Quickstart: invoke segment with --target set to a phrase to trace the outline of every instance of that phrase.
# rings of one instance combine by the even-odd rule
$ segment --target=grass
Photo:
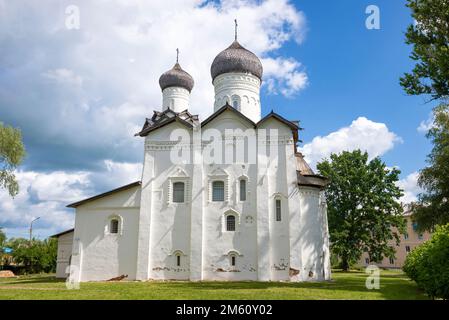
[[[316,283],[284,283],[274,282],[270,283],[256,282],[128,282],[101,282],[81,283],[80,290],[67,290],[64,280],[58,280],[50,275],[42,275],[22,276],[15,278],[0,278],[0,300],[9,299],[114,299],[198,299],[261,300],[292,299],[352,299],[356,300],[399,299],[428,299],[417,287],[415,283],[410,280],[400,271],[381,271],[380,290],[368,290],[365,286],[367,273],[355,272],[333,272],[333,281]]]

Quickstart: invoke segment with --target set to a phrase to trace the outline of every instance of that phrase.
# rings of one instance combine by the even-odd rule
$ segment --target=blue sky
[[[65,208],[65,204],[140,179],[143,141],[132,136],[161,103],[161,94],[157,81],[160,74],[173,66],[176,46],[181,49],[180,64],[195,78],[195,87],[192,93],[192,113],[199,113],[204,120],[213,110],[213,92],[209,70],[213,57],[233,41],[233,18],[239,19],[239,42],[260,56],[264,67],[264,84],[261,91],[262,113],[266,114],[272,109],[289,119],[300,121],[305,130],[301,132],[303,154],[311,164],[333,152],[358,148],[366,149],[371,156],[381,156],[388,166],[398,166],[402,171],[400,186],[407,192],[404,201],[414,200],[419,189],[416,185],[417,171],[423,167],[431,146],[422,130],[433,106],[425,103],[425,98],[406,96],[399,84],[399,77],[413,67],[413,62],[408,58],[411,48],[404,43],[404,32],[412,20],[403,0],[289,1],[285,0],[204,2],[199,0],[174,0],[166,2],[137,0],[94,3],[82,0],[41,1],[35,4],[20,0],[14,1],[0,0],[0,121],[21,128],[28,154],[17,174],[22,187],[21,193],[13,200],[0,190],[0,223],[10,236],[25,236],[30,221],[37,216],[42,216],[36,227],[36,235],[41,238],[73,226],[73,212]],[[368,16],[365,11],[369,5],[376,5],[380,11],[380,30],[368,30],[364,24]],[[66,23],[73,12],[70,5],[75,5],[79,12],[80,21],[79,28],[69,28]]]

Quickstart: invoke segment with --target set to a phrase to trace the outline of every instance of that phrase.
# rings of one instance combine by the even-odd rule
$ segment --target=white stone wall
[[[222,107],[228,102],[228,104],[235,107],[247,117],[256,123],[261,119],[260,92],[261,81],[256,77],[250,74],[240,73],[225,73],[216,77],[213,82],[215,93],[214,111],[216,111]]]
[[[68,266],[69,268],[72,252],[73,240],[74,232],[69,232],[58,237],[57,263],[56,272],[56,278],[67,278],[69,274]]]
[[[136,271],[139,210],[141,194],[140,187],[134,187],[81,205],[76,209],[75,226],[72,254],[72,267],[77,281],[96,281],[105,280],[122,275],[128,275],[129,280],[136,279]],[[110,234],[109,229],[111,218],[120,219],[119,234]]]
[[[167,87],[162,92],[163,101],[162,102],[162,109],[163,111],[169,108],[176,112],[180,112],[185,110],[189,108],[190,93],[187,89],[180,87]]]
[[[77,208],[72,255],[72,266],[80,270],[76,277],[81,281],[105,280],[125,274],[132,280],[164,279],[200,281],[200,280],[307,281],[330,279],[329,250],[326,211],[323,194],[317,188],[297,187],[295,149],[292,131],[288,126],[273,118],[262,123],[259,128],[255,153],[256,163],[206,164],[199,150],[195,149],[199,157],[198,164],[185,164],[173,163],[171,156],[174,146],[171,135],[177,129],[187,130],[182,124],[175,122],[150,133],[146,138],[142,185],[89,202]],[[225,139],[224,154],[235,152],[237,138],[253,125],[231,111],[225,111],[202,128],[203,140],[207,140],[207,129],[217,129],[223,135],[226,129],[239,129],[234,139]],[[211,185],[214,180],[225,181],[225,202],[211,202]],[[173,182],[185,182],[185,203],[172,203]],[[108,234],[108,223],[112,217],[118,217],[122,223],[119,234]],[[236,232],[225,231],[225,217],[229,214],[236,215]],[[247,201],[239,201],[239,179],[247,180]],[[281,201],[282,214],[281,221],[276,221],[276,199]],[[266,138],[272,129],[277,130],[278,136]],[[231,266],[231,255],[236,257],[236,266]],[[181,265],[177,267],[177,256],[180,256]],[[186,144],[183,149],[189,151],[190,145]],[[188,130],[188,137],[192,138],[192,130]],[[195,133],[194,138],[202,139]]]

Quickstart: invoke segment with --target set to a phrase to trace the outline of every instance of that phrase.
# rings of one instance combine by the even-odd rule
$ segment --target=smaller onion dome
[[[190,93],[193,88],[194,84],[194,80],[190,74],[183,70],[177,61],[172,69],[162,74],[159,79],[159,83],[162,90],[169,87],[181,87],[187,89]]]

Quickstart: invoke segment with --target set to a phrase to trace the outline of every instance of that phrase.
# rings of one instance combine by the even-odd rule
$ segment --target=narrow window
[[[173,202],[176,203],[182,203],[184,202],[185,190],[185,184],[182,182],[177,182],[173,184]]]
[[[212,184],[212,201],[216,202],[220,201],[224,201],[224,182],[222,181],[214,181]]]
[[[368,264],[369,264],[369,258],[365,258],[365,263]]]
[[[423,240],[423,234],[419,234],[418,237],[419,240]]]
[[[406,248],[406,253],[409,253],[410,251],[410,246],[406,246],[405,250]]]
[[[408,233],[405,233],[404,236],[404,240],[408,240],[409,236]]]
[[[240,182],[240,201],[246,201],[246,181],[245,179],[241,179]]]
[[[228,215],[226,218],[226,230],[229,231],[235,231],[235,216],[231,215]]]
[[[110,233],[113,234],[117,234],[119,229],[119,221],[116,219],[112,219],[110,222]]]
[[[231,266],[235,266],[236,264],[236,258],[233,254],[231,257]]]
[[[394,259],[392,258],[390,258],[389,261],[391,265],[394,265]]]
[[[233,106],[235,109],[239,109],[239,102],[236,100],[233,101]]]
[[[181,258],[180,254],[177,254],[176,257],[176,264],[178,267],[181,266]]]
[[[282,215],[281,217],[282,212],[281,209],[281,201],[282,200],[278,199],[276,201],[276,221],[281,221]]]

